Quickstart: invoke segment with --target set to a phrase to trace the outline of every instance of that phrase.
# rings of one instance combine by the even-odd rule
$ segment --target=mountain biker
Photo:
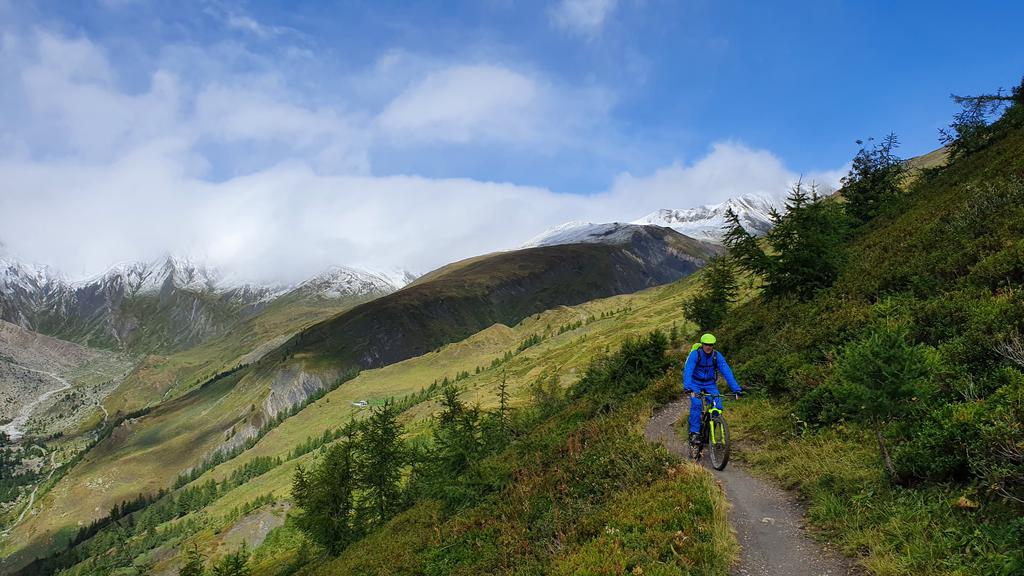
[[[689,439],[691,444],[700,444],[700,423],[702,404],[700,399],[694,394],[698,391],[702,391],[712,394],[718,395],[717,380],[719,371],[736,395],[742,394],[742,390],[735,378],[724,356],[715,349],[716,337],[708,332],[701,336],[699,344],[695,344],[686,361],[683,373],[683,385],[684,393],[690,395],[691,405],[689,420]],[[721,399],[717,397],[713,399],[717,408],[722,409]]]

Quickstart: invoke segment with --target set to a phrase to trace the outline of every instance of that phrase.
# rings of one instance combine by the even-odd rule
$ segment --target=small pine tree
[[[197,545],[194,543],[187,553],[186,561],[179,570],[178,576],[203,576],[205,573],[204,562],[204,558],[200,552]]]
[[[382,407],[375,409],[365,423],[358,447],[359,459],[359,484],[365,495],[368,510],[372,522],[380,523],[386,520],[396,511],[401,499],[400,481],[402,468],[408,461],[408,451],[402,439],[405,430],[397,420],[398,412],[393,402],[388,401]]]
[[[252,573],[248,565],[249,553],[244,541],[241,548],[233,554],[228,554],[219,560],[214,567],[212,572],[214,576],[248,576]]]
[[[507,437],[509,424],[509,395],[507,381],[507,374],[503,371],[498,391],[499,405],[498,415],[500,427],[500,431],[503,437]]]
[[[984,147],[997,135],[1000,124],[1015,126],[1024,125],[1024,78],[1021,83],[1008,93],[1001,88],[996,93],[974,96],[963,96],[951,95],[952,100],[961,107],[948,128],[939,130],[941,142],[949,148],[951,160],[974,152]]]
[[[902,183],[906,174],[906,163],[894,153],[899,144],[896,135],[891,132],[879,143],[870,148],[866,147],[861,139],[856,142],[861,148],[853,159],[851,170],[842,180],[842,196],[847,199],[847,210],[851,217],[860,223],[865,223],[877,216],[881,209],[900,194]]]
[[[766,253],[755,238],[744,229],[736,214],[729,210],[727,215],[729,230],[725,238],[730,256],[740,266],[765,278],[765,293],[770,297],[793,295],[806,301],[818,290],[830,286],[838,275],[844,256],[843,245],[849,234],[850,222],[841,204],[818,196],[814,184],[808,194],[801,182],[796,182],[787,200],[785,213],[772,211],[773,227],[764,238],[772,250],[771,254]]]
[[[734,302],[738,292],[738,285],[733,264],[728,258],[714,258],[703,269],[700,289],[697,295],[684,302],[684,312],[689,319],[695,322],[704,330],[711,330],[718,327],[725,318],[730,303]],[[673,324],[670,341],[675,341],[678,336],[677,327]]]

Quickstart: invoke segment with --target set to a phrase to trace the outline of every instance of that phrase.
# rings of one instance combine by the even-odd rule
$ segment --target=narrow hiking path
[[[803,528],[803,513],[790,494],[763,480],[754,477],[733,462],[723,472],[712,471],[723,487],[730,505],[729,518],[737,534],[741,550],[740,559],[730,572],[735,576],[842,576],[859,573],[841,555],[810,539]],[[689,411],[689,400],[684,398],[666,405],[655,411],[645,428],[645,437],[649,441],[662,443],[671,453],[686,459],[690,450],[672,427],[684,411]]]

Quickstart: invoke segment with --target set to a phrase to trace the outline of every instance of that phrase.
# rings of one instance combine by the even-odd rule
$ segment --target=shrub
[[[803,365],[803,360],[800,355],[791,353],[782,355],[768,354],[758,356],[736,369],[736,376],[742,386],[761,389],[772,395],[778,395],[790,392],[793,388],[794,377],[792,373]]]
[[[983,415],[984,407],[981,403],[958,403],[941,406],[913,428],[908,441],[894,450],[894,461],[900,476],[935,481],[966,480],[970,474],[969,451],[976,447],[980,436],[974,422]]]
[[[874,429],[880,452],[886,468],[893,480],[901,482],[905,479],[896,468],[885,441],[884,432],[886,425],[894,419],[912,416],[925,404],[921,399],[929,393],[930,376],[936,371],[937,362],[934,350],[925,346],[910,344],[901,329],[882,324],[864,338],[844,346],[831,378],[824,384],[800,400],[796,409],[808,422],[827,423],[847,419],[869,422]]]
[[[583,376],[571,389],[571,397],[578,398],[588,396],[602,404],[614,403],[645,388],[651,380],[664,373],[672,363],[665,353],[668,346],[668,339],[661,331],[654,331],[643,337],[627,339],[617,353],[595,359],[588,367]]]
[[[980,450],[971,452],[972,458],[971,463],[974,473],[985,481],[988,487],[1007,498],[1024,504],[1024,374],[1014,368],[1007,368],[1000,373],[1007,382],[990,397],[985,404],[983,417],[978,424]]]

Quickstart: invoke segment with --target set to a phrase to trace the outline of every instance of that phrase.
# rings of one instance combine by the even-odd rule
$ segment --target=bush
[[[595,359],[588,367],[583,376],[571,389],[571,396],[575,398],[589,397],[597,402],[606,404],[615,403],[647,387],[651,380],[663,374],[672,363],[665,353],[668,346],[668,339],[661,331],[655,331],[643,337],[627,339],[617,353]]]
[[[935,481],[966,480],[970,475],[969,451],[978,445],[980,436],[974,423],[983,414],[984,406],[978,403],[943,405],[914,427],[908,441],[894,450],[894,460],[898,471],[904,477]]]
[[[879,422],[907,414],[911,409],[912,403],[918,402],[929,393],[929,378],[937,366],[937,357],[931,348],[921,345],[913,345],[908,341],[904,331],[898,328],[884,326],[869,333],[867,337],[844,347],[837,361],[834,376],[851,386],[845,389],[866,401],[859,414],[850,414],[865,420]],[[853,388],[860,388],[867,392],[853,392]]]
[[[996,391],[985,403],[984,416],[978,424],[980,450],[971,452],[972,471],[985,482],[988,487],[1005,497],[1024,504],[1024,374],[1014,368],[1008,368],[1001,373],[1008,382]]]
[[[870,398],[871,392],[863,387],[840,380],[832,380],[812,390],[797,402],[796,410],[802,419],[810,423],[821,425],[833,424],[848,419],[858,419],[872,400]]]
[[[761,389],[772,395],[779,395],[793,391],[794,371],[803,366],[803,358],[797,354],[787,354],[781,355],[767,354],[756,357],[736,369],[736,376],[742,386]]]
[[[1024,238],[986,257],[977,264],[970,272],[969,279],[976,285],[981,286],[993,292],[1002,289],[1007,289],[1024,284]]]

